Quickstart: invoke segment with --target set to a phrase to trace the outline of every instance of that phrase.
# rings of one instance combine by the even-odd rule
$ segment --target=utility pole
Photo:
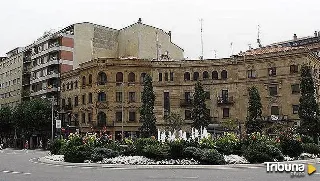
[[[204,59],[203,46],[203,20],[201,17],[200,21],[201,25],[201,55],[200,59],[203,60]]]

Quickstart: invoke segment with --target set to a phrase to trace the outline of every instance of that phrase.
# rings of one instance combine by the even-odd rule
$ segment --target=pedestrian
[[[29,146],[28,141],[26,141],[24,147],[26,149],[28,149]]]

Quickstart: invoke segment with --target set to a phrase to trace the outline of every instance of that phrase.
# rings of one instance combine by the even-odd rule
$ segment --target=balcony
[[[31,78],[31,84],[38,83],[36,82],[41,82],[45,80],[47,80],[53,78],[58,78],[60,77],[60,73],[59,73],[56,71],[50,71],[52,72],[48,72],[48,74],[38,78]]]
[[[221,105],[230,105],[234,104],[234,101],[233,96],[218,96],[217,98],[217,102],[218,106]]]
[[[53,44],[51,45],[50,45],[48,49],[44,50],[40,51],[42,52],[34,53],[31,57],[31,59],[34,59],[42,56],[52,52],[63,50],[67,51],[71,51],[72,53],[73,49],[74,48],[69,47],[61,46],[58,44]]]
[[[23,59],[23,63],[31,63],[31,57],[26,57],[24,58]]]
[[[96,108],[99,109],[106,109],[108,106],[108,101],[97,101],[96,104]]]
[[[35,66],[31,68],[31,71],[33,71],[47,67],[51,65],[59,65],[60,63],[60,61],[55,58],[51,57],[51,58],[48,62],[38,65]]]
[[[115,123],[113,122],[107,122],[106,125],[106,127],[114,127],[115,125]]]
[[[21,96],[24,98],[25,97],[29,97],[30,95],[30,91],[23,91]]]
[[[28,80],[23,80],[22,82],[22,86],[29,86],[30,85],[30,81]]]
[[[192,100],[190,99],[180,99],[180,106],[183,107],[191,107],[192,105]]]
[[[24,67],[23,69],[23,73],[24,75],[29,74],[31,74],[31,68],[29,67]]]
[[[98,81],[97,84],[98,86],[102,85],[106,85],[107,83],[107,81]]]
[[[45,94],[47,93],[60,91],[60,87],[52,87],[51,89],[49,85],[49,88],[46,88],[36,92],[32,91],[31,92],[30,96],[35,96]]]
[[[66,105],[62,108],[66,111],[69,111],[73,109],[72,105]]]

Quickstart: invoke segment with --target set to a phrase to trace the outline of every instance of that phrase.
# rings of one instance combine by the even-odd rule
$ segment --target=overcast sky
[[[200,18],[203,18],[204,58],[214,58],[214,49],[218,58],[231,56],[231,42],[233,42],[233,52],[237,53],[241,50],[247,50],[250,43],[253,48],[257,47],[256,41],[258,29],[258,23],[261,27],[261,40],[263,45],[269,44],[274,42],[292,39],[294,32],[299,36],[311,36],[315,30],[320,31],[320,0],[222,0],[224,1],[212,0],[0,0],[0,55],[5,55],[5,53],[14,48],[20,46],[26,46],[42,35],[44,31],[52,29],[60,29],[71,24],[81,22],[91,22],[118,29],[129,25],[136,22],[141,16],[143,23],[158,27],[167,31],[172,30],[172,41],[181,47],[185,49],[185,57],[194,58],[198,58],[201,54],[200,23]]]

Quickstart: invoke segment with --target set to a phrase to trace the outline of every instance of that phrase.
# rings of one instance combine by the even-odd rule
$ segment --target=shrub
[[[84,145],[80,145],[82,146],[66,146],[64,150],[64,158],[66,162],[79,163],[83,163],[84,161],[85,160],[90,159],[91,154],[90,154],[92,150],[88,146]]]
[[[314,141],[312,137],[306,135],[302,135],[301,138],[302,143],[314,143]]]
[[[140,156],[144,156],[143,153],[143,149],[148,145],[154,145],[160,143],[156,140],[151,138],[141,138],[137,139],[134,143],[135,149],[135,155]]]
[[[103,148],[95,148],[92,153],[90,159],[91,157],[91,160],[95,162],[100,161],[101,161],[105,158],[111,158],[119,156],[119,152],[115,151],[111,149]]]
[[[320,154],[320,148],[317,144],[313,143],[303,143],[302,145],[303,151],[304,153],[308,153],[318,155]]]
[[[268,143],[259,142],[261,143],[255,143],[251,144],[247,147],[246,148],[244,152],[244,157],[251,163],[260,163],[264,162],[273,161],[278,160],[276,161],[281,161],[284,159],[283,155],[279,149],[276,146],[267,144]]]
[[[183,157],[183,150],[185,146],[185,141],[181,140],[175,140],[177,141],[168,142],[168,144],[170,148],[170,157],[173,159],[178,159]]]
[[[218,152],[217,150],[213,149],[206,149],[202,151],[201,155],[200,160],[202,164],[216,164],[220,165],[221,164],[225,164],[225,161],[223,155]]]
[[[167,144],[157,143],[159,144],[154,144],[146,145],[143,150],[143,156],[157,160],[167,159],[169,155],[170,148]]]
[[[215,145],[218,152],[224,154],[224,155],[237,154],[241,153],[241,147],[240,142],[236,135],[234,134],[227,134],[217,139]]]
[[[60,151],[62,147],[66,144],[66,140],[62,139],[57,139],[55,140],[54,140],[53,144],[50,145],[50,150],[51,154],[56,154],[54,155],[61,154],[61,153]]]
[[[199,145],[201,148],[208,149],[214,149],[215,147],[215,143],[213,139],[209,138],[204,138],[200,140]]]
[[[192,158],[198,161],[203,164],[225,164],[225,161],[223,155],[220,154],[217,150],[213,149],[202,149],[194,147],[188,147],[184,149],[184,157],[187,158],[191,159]]]
[[[198,160],[201,156],[201,154],[197,154],[196,152],[202,151],[198,148],[194,147],[186,147],[183,151],[183,155],[185,158],[192,159],[190,158],[196,159]]]
[[[290,157],[297,157],[301,154],[303,149],[302,147],[302,143],[300,141],[296,140],[282,140],[280,143],[281,148],[284,155],[288,155]]]
[[[288,155],[290,157],[295,157],[299,156],[302,152],[302,144],[301,139],[298,135],[294,133],[294,130],[290,129],[287,130],[279,135],[280,142],[280,146],[283,154],[286,155]]]

